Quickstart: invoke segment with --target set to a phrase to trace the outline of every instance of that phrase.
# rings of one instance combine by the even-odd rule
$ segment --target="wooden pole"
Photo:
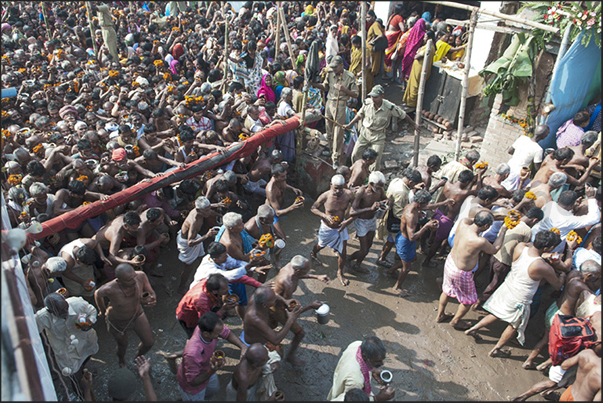
[[[222,6],[222,13],[224,18],[225,30],[225,37],[223,61],[224,65],[223,71],[222,86],[222,94],[226,93],[226,89],[227,89],[226,85],[227,77],[229,55],[228,54],[228,26],[229,28],[228,20],[226,12],[226,2],[224,2]]]
[[[275,51],[274,56],[275,54],[275,61],[280,49],[280,45],[281,23],[281,15],[279,11],[281,7],[281,3],[282,2],[278,1],[276,6],[277,8],[277,20],[276,25],[275,46]]]
[[[468,38],[465,61],[464,75],[462,81],[462,90],[459,114],[459,117],[457,133],[457,141],[455,153],[455,160],[459,161],[464,125],[464,119],[466,107],[466,101],[468,93],[468,80],[470,69],[471,57],[475,27],[477,23],[477,10],[473,10],[471,17]]]
[[[536,28],[549,32],[557,33],[559,32],[559,28],[552,27],[548,25],[543,24],[532,21],[526,18],[522,18],[507,14],[502,13],[464,4],[447,1],[436,1],[426,0],[422,2],[425,3],[439,4],[444,6],[467,10],[470,11],[476,11],[482,14],[492,16],[508,21],[510,21]]]
[[[281,25],[284,31],[288,49],[291,61],[293,66],[295,63],[292,46],[290,36],[288,29],[288,25],[287,25],[285,16],[283,8],[279,6],[277,10],[281,17],[281,21],[282,23]],[[279,30],[279,34],[280,36],[280,32]],[[283,2],[278,2],[281,3]]]
[[[48,23],[47,10],[47,3],[45,2],[41,2],[42,10],[43,17],[47,34],[47,37],[50,42],[51,38],[51,34]]]
[[[362,1],[361,6],[361,18],[360,25],[361,23],[362,43],[362,76],[361,103],[365,100],[367,95],[366,76],[366,39],[367,34],[366,29],[366,16],[367,12],[366,5],[366,1]]]
[[[418,163],[420,147],[420,129],[422,105],[424,96],[424,91],[427,78],[427,66],[431,56],[432,52],[433,41],[430,38],[427,43],[422,65],[420,80],[418,91],[415,120],[417,127],[415,130],[414,139],[413,167],[417,167]]]
[[[98,52],[97,45],[95,39],[94,31],[92,21],[92,8],[89,1],[86,1],[85,4],[88,17],[88,20],[91,37],[94,52],[96,60],[98,61]]]

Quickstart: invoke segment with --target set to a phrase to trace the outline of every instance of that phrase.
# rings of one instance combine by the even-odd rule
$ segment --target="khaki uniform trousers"
[[[379,171],[381,167],[381,161],[384,148],[384,145],[386,138],[385,134],[373,132],[363,126],[361,126],[360,134],[353,150],[351,158],[353,163],[362,158],[362,155],[365,150],[370,147],[378,153],[375,163],[369,167],[370,172]]]
[[[335,124],[327,119],[325,119],[327,136],[328,142],[332,153],[331,157],[333,162],[341,163],[344,144],[344,130],[342,127]],[[327,101],[326,107],[325,116],[343,125],[346,123],[346,103],[342,101],[338,102],[338,106],[335,101]]]

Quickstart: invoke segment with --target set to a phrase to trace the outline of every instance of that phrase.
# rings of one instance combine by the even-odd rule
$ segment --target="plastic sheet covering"
[[[556,108],[549,116],[546,123],[550,129],[549,136],[538,143],[544,148],[556,148],[556,132],[566,121],[572,118],[581,109],[590,89],[601,58],[601,52],[593,39],[586,48],[582,43],[582,34],[580,34],[560,61],[551,83],[551,99]]]

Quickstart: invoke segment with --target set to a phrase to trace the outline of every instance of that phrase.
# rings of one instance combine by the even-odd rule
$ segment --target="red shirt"
[[[180,301],[176,310],[176,315],[178,319],[184,321],[187,327],[192,328],[196,328],[200,317],[216,308],[222,307],[222,303],[220,299],[211,293],[207,291],[206,287],[207,279],[203,279],[187,292]],[[219,316],[223,316],[218,313]]]

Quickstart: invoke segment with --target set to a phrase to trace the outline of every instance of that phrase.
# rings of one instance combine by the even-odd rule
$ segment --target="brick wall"
[[[523,130],[519,125],[511,123],[499,115],[502,102],[502,95],[498,94],[495,98],[491,111],[489,120],[480,151],[480,159],[489,163],[490,167],[494,168],[499,164],[508,161],[511,156],[506,151],[515,141],[519,136],[523,135]]]

